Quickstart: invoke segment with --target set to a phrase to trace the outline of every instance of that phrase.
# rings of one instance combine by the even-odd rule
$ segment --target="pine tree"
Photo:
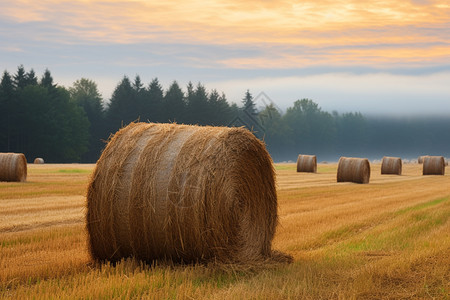
[[[134,121],[138,118],[135,111],[135,102],[133,96],[134,95],[133,88],[129,79],[127,76],[124,76],[121,81],[116,87],[113,93],[108,107],[107,114],[108,130],[110,133],[114,133],[120,128]]]
[[[40,81],[40,85],[44,87],[50,89],[48,90],[53,90],[56,86],[57,85],[53,84],[53,78],[51,75],[50,71],[47,69],[46,69],[43,76],[42,77]]]
[[[208,107],[209,105],[208,114],[209,118],[208,125],[225,126],[230,122],[231,118],[231,109],[226,99],[226,95],[222,93],[221,95],[216,91],[218,90],[213,89],[210,94],[208,100]]]
[[[208,94],[204,86],[200,83],[197,84],[195,91],[191,90],[192,86],[190,82],[190,87],[188,84],[188,100],[187,104],[188,122],[191,124],[207,125],[210,120],[209,119]]]
[[[163,93],[163,89],[157,78],[154,78],[150,83],[148,89],[147,97],[144,108],[146,112],[146,117],[149,121],[156,122],[163,122],[164,120],[163,105],[164,97]]]
[[[184,94],[176,81],[173,81],[169,88],[166,92],[164,96],[164,106],[165,122],[171,122],[184,123],[185,121],[185,117],[184,119],[186,107],[184,100]]]
[[[27,82],[26,73],[24,68],[21,64],[18,68],[17,72],[14,76],[14,85],[17,90],[22,89],[26,86]]]
[[[25,77],[26,85],[36,85],[38,84],[38,80],[33,69],[31,69],[27,74],[26,72]]]
[[[254,103],[252,94],[247,90],[245,95],[243,99],[242,98],[242,102],[244,105],[243,110],[248,114],[252,116],[256,116],[257,115],[256,104]]]
[[[10,74],[5,70],[2,77],[0,85],[0,152],[11,152],[11,137],[13,124],[12,123],[15,113],[13,104],[14,96],[14,87],[13,80]]]

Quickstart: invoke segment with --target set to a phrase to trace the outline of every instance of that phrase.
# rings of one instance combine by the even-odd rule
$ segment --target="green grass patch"
[[[348,224],[326,232],[315,239],[303,244],[290,247],[288,250],[295,251],[299,250],[303,251],[323,249],[332,256],[346,256],[365,251],[395,251],[412,249],[417,241],[433,230],[446,224],[450,218],[450,197],[446,197],[437,199],[416,205],[394,212],[381,215],[365,221],[361,223]],[[440,203],[442,207],[437,207]]]
[[[439,208],[435,208],[436,205],[446,202],[449,198],[438,199],[417,205],[389,214],[382,218],[382,222],[374,226],[367,231],[351,235],[351,227],[346,227],[327,233],[328,238],[342,238],[349,237],[348,239],[341,242],[332,250],[338,253],[352,253],[364,251],[393,251],[413,249],[417,243],[419,241],[427,236],[429,232],[446,224],[450,218],[450,205],[445,205]]]
[[[282,165],[276,164],[274,166],[276,171],[277,170],[291,170],[296,171],[296,164],[284,164]]]
[[[449,201],[450,199],[450,197],[446,197],[437,199],[427,202],[423,203],[413,206],[397,211],[396,214],[399,215],[412,211],[416,211],[433,206],[437,205],[443,202]]]
[[[337,167],[323,166],[318,166],[317,171],[319,173],[336,173],[337,171]]]
[[[91,171],[92,170],[78,169],[59,169],[58,172],[61,173],[90,173]]]

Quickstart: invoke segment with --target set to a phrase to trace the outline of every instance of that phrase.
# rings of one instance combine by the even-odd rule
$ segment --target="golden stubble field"
[[[422,166],[417,164],[404,164],[402,176],[380,174],[380,164],[372,164],[370,184],[336,183],[336,164],[319,164],[317,174],[295,173],[295,164],[276,164],[280,222],[273,245],[274,249],[291,254],[294,258],[294,264],[269,266],[248,271],[226,269],[213,265],[171,265],[159,263],[149,265],[130,259],[122,261],[115,265],[92,263],[88,255],[84,225],[86,187],[94,165],[69,164],[65,165],[28,165],[28,181],[24,183],[0,182],[0,298],[108,299],[113,298],[188,299],[412,299],[450,299],[450,176],[421,176]]]

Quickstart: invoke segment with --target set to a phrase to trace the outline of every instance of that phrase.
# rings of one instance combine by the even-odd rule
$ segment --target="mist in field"
[[[450,157],[450,117],[433,117],[429,116],[425,117],[416,116],[412,117],[375,116],[357,115],[360,117],[355,119],[355,114],[343,114],[333,128],[328,128],[332,132],[337,132],[325,140],[318,134],[312,137],[313,143],[306,138],[283,146],[268,142],[268,147],[274,160],[278,162],[285,161],[296,161],[297,154],[316,154],[319,162],[333,162],[338,161],[340,156],[360,157],[369,158],[369,160],[381,160],[383,156],[391,156],[400,157],[406,161],[417,161],[418,156],[425,155],[435,155]]]

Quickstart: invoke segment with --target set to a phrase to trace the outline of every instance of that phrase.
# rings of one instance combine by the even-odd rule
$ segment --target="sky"
[[[450,115],[450,0],[347,0],[263,1],[241,0],[184,1],[64,0],[16,0],[12,1],[0,0],[0,71],[16,72],[19,64],[41,76],[48,68],[57,84],[68,87],[81,78],[95,80],[104,99],[108,100],[116,86],[125,75],[133,80],[137,74],[146,85],[156,76],[166,90],[175,79],[184,89],[188,82],[201,83],[209,90],[214,89],[224,92],[230,102],[240,103],[247,89],[255,96],[260,106],[270,100],[282,110],[293,105],[294,100],[306,98],[313,99],[324,111],[352,112],[357,111],[365,114],[410,116],[415,115]]]

